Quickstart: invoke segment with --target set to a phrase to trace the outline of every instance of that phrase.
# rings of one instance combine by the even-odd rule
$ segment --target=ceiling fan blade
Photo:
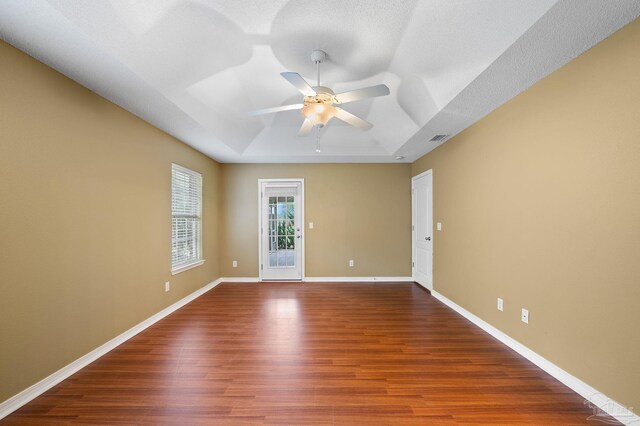
[[[311,120],[305,119],[298,133],[298,136],[301,137],[306,136],[310,134],[314,126]]]
[[[374,126],[370,123],[340,108],[336,108],[336,114],[333,116],[349,124],[362,130],[368,130]]]
[[[302,108],[304,104],[293,104],[289,105],[286,105],[277,107],[269,108],[253,111],[248,113],[249,116],[255,116],[272,113],[283,111],[292,110],[298,110]]]
[[[284,72],[280,74],[295,87],[305,96],[316,96],[316,93],[310,85],[303,78],[300,74],[293,72]]]
[[[337,94],[335,97],[338,103],[342,104],[350,102],[357,101],[369,98],[390,95],[390,90],[386,85],[383,84],[360,89],[350,91]]]

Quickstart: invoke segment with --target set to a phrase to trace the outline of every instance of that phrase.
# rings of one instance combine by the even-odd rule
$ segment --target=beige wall
[[[218,262],[218,219],[220,167],[217,163],[8,45],[0,41],[0,295],[0,403],[174,302],[219,277]],[[172,161],[203,173],[204,180],[204,265],[171,277],[170,272],[170,185]],[[172,291],[165,293],[163,283],[171,279]]]
[[[436,290],[620,403],[640,410],[640,205],[640,21],[636,21],[529,89],[451,140],[414,163],[412,175],[433,168],[434,184],[434,220],[444,224],[434,240],[434,284]],[[530,322],[527,326],[518,320],[521,306],[530,310]],[[505,313],[495,310],[497,296],[505,299]]]
[[[221,231],[221,270],[224,277],[258,277],[258,178],[305,178],[306,252],[306,277],[356,276],[411,276],[411,255],[410,164],[223,164],[223,211]],[[356,265],[352,268],[348,267],[348,259],[354,259]],[[238,268],[231,268],[233,259],[238,261]],[[314,222],[314,229],[308,229],[308,222]]]

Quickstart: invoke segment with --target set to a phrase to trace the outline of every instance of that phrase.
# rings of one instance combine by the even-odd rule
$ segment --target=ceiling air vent
[[[435,135],[432,139],[431,137],[430,142],[439,142],[445,140],[450,135],[445,135],[441,134],[439,135]]]

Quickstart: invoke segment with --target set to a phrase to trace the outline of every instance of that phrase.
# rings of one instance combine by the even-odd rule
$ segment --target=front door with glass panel
[[[261,279],[266,280],[301,280],[303,276],[303,238],[302,195],[303,185],[302,181],[267,180],[260,180],[261,198]]]

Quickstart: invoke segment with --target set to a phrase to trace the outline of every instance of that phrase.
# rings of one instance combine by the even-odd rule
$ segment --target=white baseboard
[[[244,283],[255,283],[260,281],[258,277],[226,277],[219,279],[223,282]]]
[[[589,385],[554,364],[543,357],[455,303],[436,291],[431,289],[432,296],[439,300],[512,349],[564,384],[583,397],[590,407],[597,407],[600,411],[596,409],[590,419],[596,420],[603,411],[626,425],[640,425],[640,417],[625,407],[606,396]]]
[[[307,277],[302,280],[302,282],[413,282],[413,277],[400,276],[402,277]],[[259,277],[225,277],[220,279],[222,282],[239,283],[252,283],[261,282]],[[289,282],[289,280],[282,280],[282,282]],[[269,282],[268,280],[264,282]]]
[[[400,276],[398,277],[307,277],[302,281],[309,282],[413,282],[413,277]]]
[[[208,284],[143,321],[97,348],[72,362],[64,367],[0,404],[0,420],[72,375],[89,364],[141,332],[147,328],[208,291],[223,281],[219,279]]]
[[[301,282],[413,282],[413,277],[401,276],[399,277],[305,277]],[[219,279],[223,282],[238,283],[252,283],[261,282],[259,277],[226,277]],[[287,282],[290,280],[282,280],[282,282]],[[270,282],[268,280],[264,282]]]
[[[433,291],[433,288],[419,282],[414,280],[415,283],[430,292]]]

